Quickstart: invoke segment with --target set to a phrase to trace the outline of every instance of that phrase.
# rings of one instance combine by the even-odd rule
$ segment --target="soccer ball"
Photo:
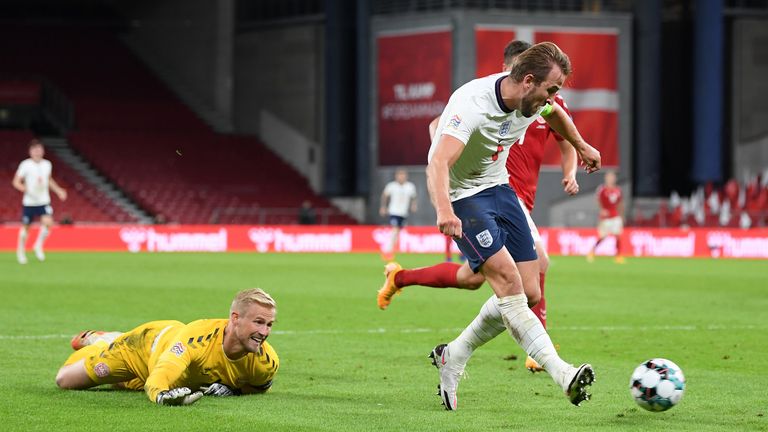
[[[653,411],[664,411],[673,407],[681,400],[685,387],[685,378],[681,369],[672,361],[661,358],[654,358],[641,364],[634,370],[630,382],[630,391],[636,403],[646,410]]]

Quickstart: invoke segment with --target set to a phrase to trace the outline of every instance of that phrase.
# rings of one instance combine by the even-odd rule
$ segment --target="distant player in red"
[[[506,166],[509,176],[509,181],[517,195],[528,222],[538,255],[540,278],[540,299],[529,297],[529,306],[546,328],[546,304],[544,298],[544,282],[549,263],[549,258],[539,233],[530,215],[533,208],[541,164],[543,159],[545,146],[552,135],[560,146],[563,175],[562,184],[567,195],[575,195],[580,190],[575,177],[577,165],[576,152],[570,144],[552,130],[542,117],[530,125],[523,136],[510,148]],[[398,263],[389,263],[385,268],[386,280],[377,297],[379,307],[384,310],[389,304],[393,295],[406,286],[418,285],[441,288],[450,287],[473,290],[479,288],[485,280],[481,273],[474,273],[466,263],[462,265],[447,262],[433,266],[416,269],[402,269]],[[503,70],[510,70],[515,57],[531,46],[525,41],[511,41],[505,49]],[[525,367],[534,372],[543,370],[528,356]],[[564,101],[561,96],[557,95],[552,99],[570,114]],[[438,118],[430,124],[430,136],[435,136]]]
[[[616,242],[616,249],[615,262],[623,264],[625,261],[621,252],[621,237],[623,230],[623,222],[624,206],[622,192],[620,188],[616,185],[616,174],[612,171],[606,171],[604,180],[604,184],[599,187],[597,191],[597,200],[600,208],[599,215],[599,220],[597,228],[598,232],[598,239],[590,252],[587,256],[587,260],[591,262],[594,260],[594,254],[597,247],[603,240],[610,236],[615,236]]]

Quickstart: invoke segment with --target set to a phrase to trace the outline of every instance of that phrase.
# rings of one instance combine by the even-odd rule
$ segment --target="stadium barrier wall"
[[[110,225],[106,226],[56,226],[46,243],[46,251],[212,252],[268,252],[289,253],[306,252],[329,253],[379,253],[389,237],[390,228],[379,226],[303,226],[295,225],[271,226],[222,225]],[[687,230],[627,228],[622,237],[622,249],[625,256],[665,257],[768,258],[768,228],[744,230],[695,228]],[[596,230],[587,228],[543,228],[540,232],[550,255],[585,255],[596,241]],[[444,253],[446,244],[445,237],[433,227],[413,226],[400,232],[400,251],[410,253]],[[0,226],[0,251],[15,251],[19,225]],[[596,255],[613,255],[616,247],[615,239],[611,238],[601,243]],[[31,246],[37,231],[33,227],[27,246]],[[453,251],[458,252],[454,243]]]

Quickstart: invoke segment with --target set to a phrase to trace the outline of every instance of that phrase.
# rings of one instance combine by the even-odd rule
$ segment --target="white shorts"
[[[535,243],[538,242],[540,243],[542,240],[537,228],[527,208],[521,198],[518,197],[518,200],[521,207],[525,216],[532,236]]]
[[[617,217],[608,218],[600,220],[597,228],[599,237],[604,237],[608,235],[620,235],[623,230],[623,222],[621,216],[615,216]]]

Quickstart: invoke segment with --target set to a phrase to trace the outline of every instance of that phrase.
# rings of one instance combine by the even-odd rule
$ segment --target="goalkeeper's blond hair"
[[[243,313],[245,307],[255,303],[268,308],[276,309],[276,303],[272,297],[260,288],[253,288],[251,289],[247,289],[239,292],[234,299],[231,306],[230,313],[234,312]]]

